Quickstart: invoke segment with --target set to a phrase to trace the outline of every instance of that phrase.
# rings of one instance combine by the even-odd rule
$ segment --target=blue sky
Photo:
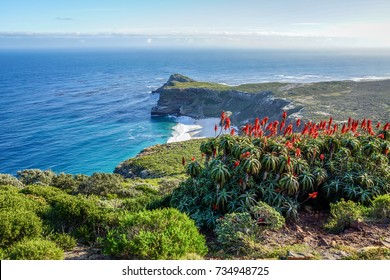
[[[116,47],[237,47],[260,48],[341,48],[345,47],[360,48],[390,48],[390,0],[332,0],[324,1],[302,0],[184,0],[113,0],[109,1],[73,0],[62,1],[50,0],[0,0],[0,48],[35,47]]]

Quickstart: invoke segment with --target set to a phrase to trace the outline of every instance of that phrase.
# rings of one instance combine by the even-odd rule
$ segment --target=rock
[[[150,172],[147,170],[142,170],[139,175],[141,175],[139,176],[143,179],[145,179],[150,177]]]
[[[337,242],[334,240],[332,240],[330,244],[331,247],[336,247],[337,246]]]
[[[385,247],[390,248],[390,238],[387,238],[383,240],[380,240],[381,244],[383,244]]]
[[[289,260],[309,260],[314,259],[314,255],[310,253],[302,252],[298,252],[288,251],[287,258]]]
[[[324,246],[329,247],[330,245],[328,241],[322,237],[321,237],[318,243],[318,246]]]

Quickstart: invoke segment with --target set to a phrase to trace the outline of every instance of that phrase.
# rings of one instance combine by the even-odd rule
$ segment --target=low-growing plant
[[[27,170],[18,171],[17,174],[19,179],[23,184],[28,185],[35,185],[33,184],[40,185],[51,185],[52,183],[53,178],[55,177],[55,173],[50,170],[45,170],[45,171],[38,169],[25,169]]]
[[[326,230],[332,233],[339,233],[352,226],[356,223],[363,220],[364,213],[366,209],[362,206],[352,201],[347,201],[341,200],[340,202],[333,204],[332,202],[330,205],[330,210],[331,216],[328,221],[324,226]]]
[[[5,252],[4,250],[0,248],[0,260],[6,260],[7,258],[6,250]]]
[[[51,185],[58,188],[70,193],[75,192],[77,192],[76,191],[78,187],[82,182],[80,182],[74,178],[74,176],[70,174],[61,173],[56,175],[55,175],[52,180],[52,184]]]
[[[66,233],[52,233],[47,236],[47,239],[56,243],[58,247],[66,251],[69,250],[73,249],[77,244],[77,240],[72,236]]]
[[[34,212],[22,209],[6,209],[0,211],[0,247],[8,246],[25,238],[35,238],[40,237],[43,229],[43,224],[41,219]]]
[[[91,176],[79,186],[78,191],[81,193],[90,195],[91,194],[99,195],[106,196],[104,195],[115,193],[123,188],[122,183],[123,183],[123,179],[120,175],[116,174],[102,173],[95,173]]]
[[[9,174],[0,174],[0,185],[7,185],[14,186],[19,188],[23,188],[24,186],[24,184],[15,177]]]
[[[379,220],[386,223],[390,222],[390,194],[386,194],[384,195],[378,196],[374,199],[372,203],[372,207],[370,209],[370,216],[377,220]]]
[[[15,209],[20,210],[26,210],[35,212],[38,216],[42,216],[49,211],[50,206],[49,205],[44,198],[33,195],[28,194],[26,195],[21,193],[20,194],[17,188],[10,185],[8,189],[0,189],[0,209],[4,210],[6,209],[11,210]]]
[[[175,209],[169,208],[165,209],[139,212],[125,215],[120,221],[118,227],[110,230],[105,238],[100,240],[105,253],[116,257],[125,259],[129,258],[148,259],[178,259],[190,253],[195,253],[203,257],[207,252],[207,248],[205,244],[205,238],[198,231],[193,221],[184,214]]]
[[[283,216],[277,211],[273,208],[267,204],[261,201],[255,205],[251,207],[250,211],[254,218],[257,222],[259,226],[265,229],[270,228],[268,229],[276,230],[281,229],[285,224],[285,220]]]
[[[48,240],[40,239],[25,239],[10,247],[7,251],[8,258],[12,260],[60,260],[64,259],[64,251],[60,248],[53,242]]]
[[[217,238],[218,243],[227,251],[232,252],[240,252],[241,250],[245,250],[245,244],[250,240],[254,240],[258,239],[261,235],[262,231],[256,221],[252,217],[249,213],[245,212],[241,213],[231,213],[224,216],[218,219],[216,224],[215,231]]]

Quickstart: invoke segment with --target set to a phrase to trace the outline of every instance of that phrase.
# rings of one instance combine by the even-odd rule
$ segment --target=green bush
[[[100,173],[95,173],[91,176],[84,182],[79,186],[79,192],[85,194],[106,195],[118,192],[119,190],[123,189],[123,179],[120,175],[116,174]]]
[[[57,246],[66,251],[66,250],[70,250],[77,246],[77,240],[72,236],[66,233],[53,233],[48,236],[47,239],[56,243],[58,245]]]
[[[103,209],[98,206],[97,198],[92,196],[87,198],[81,195],[76,196],[67,194],[65,192],[53,187],[41,186],[30,186],[23,189],[23,193],[40,196],[46,199],[51,206],[50,210],[47,214],[46,219],[51,222],[55,229],[59,231],[64,231],[73,235],[86,241],[94,241],[96,237],[104,235],[106,231],[106,227],[114,223],[117,218],[115,215],[108,210]]]
[[[55,173],[50,170],[43,171],[38,169],[27,169],[25,170],[19,171],[17,172],[19,179],[23,184],[28,185],[34,185],[32,184],[41,185],[51,185],[52,183],[53,178],[55,177]]]
[[[59,174],[53,177],[52,183],[51,185],[58,188],[68,192],[75,192],[77,189],[80,183],[75,179],[73,175],[62,173]]]
[[[256,220],[254,220],[250,214],[246,212],[242,213],[231,213],[224,216],[217,220],[215,231],[217,238],[218,243],[227,251],[239,251],[243,249],[248,240],[255,240],[261,235],[261,231],[258,225]]]
[[[0,260],[6,260],[7,258],[6,252],[0,248]]]
[[[277,211],[266,203],[260,201],[254,206],[250,209],[250,211],[259,225],[264,228],[266,229],[267,228],[275,230],[281,229],[284,226],[285,222],[285,218]]]
[[[19,188],[23,188],[24,187],[23,183],[18,180],[18,179],[13,176],[9,174],[0,174],[0,185],[9,185],[14,186]]]
[[[21,240],[24,238],[35,238],[40,236],[42,232],[43,226],[42,221],[34,212],[26,210],[20,209],[8,209],[0,211],[0,247],[7,246],[11,244]]]
[[[64,251],[58,247],[54,242],[48,240],[38,239],[25,239],[10,247],[8,251],[8,257],[12,260],[62,260],[64,257]]]
[[[109,231],[105,239],[101,240],[105,253],[122,258],[157,259],[179,259],[190,253],[195,253],[202,256],[207,253],[207,248],[205,244],[205,239],[198,231],[193,221],[184,214],[175,209],[169,208],[160,210],[144,211],[136,213],[132,213],[125,216],[121,219],[118,227]]]
[[[0,209],[4,210],[6,209],[10,210],[14,209],[23,210],[27,210],[32,211],[36,213],[41,216],[49,210],[49,206],[45,199],[37,196],[28,194],[26,195],[18,192],[17,190],[13,189],[15,187],[11,187],[7,190],[4,189],[0,190]]]
[[[390,222],[390,194],[386,194],[384,195],[378,196],[373,200],[371,209],[370,214],[370,216],[383,222]]]
[[[347,201],[341,200],[340,202],[333,204],[332,202],[330,205],[330,210],[331,216],[326,224],[324,225],[326,230],[332,233],[338,233],[342,232],[346,229],[349,228],[355,223],[363,220],[363,216],[365,211],[364,207],[351,201]]]

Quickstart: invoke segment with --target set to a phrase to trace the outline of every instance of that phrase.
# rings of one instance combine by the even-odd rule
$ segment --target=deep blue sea
[[[149,93],[165,83],[171,74],[180,73],[199,80],[220,82],[233,85],[245,83],[277,81],[308,82],[332,80],[390,78],[390,54],[373,52],[367,54],[356,52],[337,52],[218,50],[85,50],[74,51],[0,51],[0,173],[16,174],[18,170],[33,168],[48,169],[58,172],[91,174],[95,172],[112,172],[116,165],[126,159],[134,156],[145,147],[159,143],[165,143],[171,134],[176,119],[151,119],[150,114],[151,109],[156,103],[159,96]]]

